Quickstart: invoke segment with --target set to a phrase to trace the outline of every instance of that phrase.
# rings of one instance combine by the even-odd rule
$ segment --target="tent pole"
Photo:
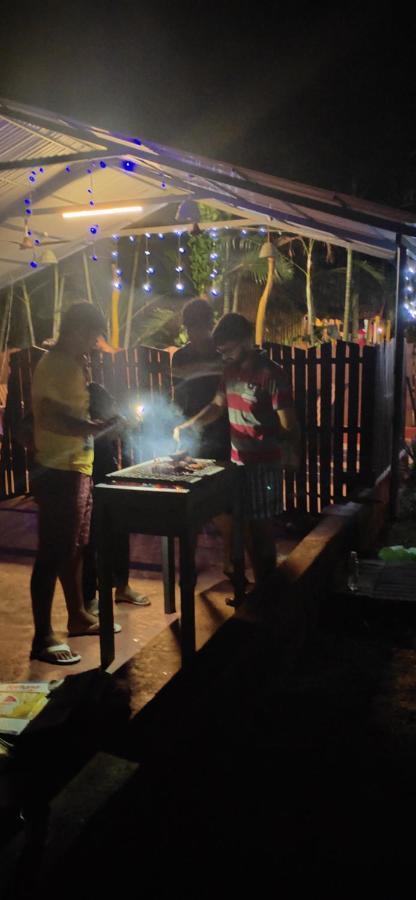
[[[389,506],[390,516],[393,520],[397,517],[399,484],[400,454],[403,443],[404,417],[404,340],[405,322],[403,302],[405,283],[406,255],[407,256],[402,234],[399,231],[396,235],[396,286],[395,309],[395,344],[394,367],[393,401],[392,438],[391,474]]]

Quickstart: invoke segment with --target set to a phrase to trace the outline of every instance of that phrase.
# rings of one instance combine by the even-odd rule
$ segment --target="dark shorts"
[[[73,556],[77,549],[85,546],[89,539],[92,505],[92,480],[90,476],[74,471],[65,471],[43,468],[33,480],[33,495],[39,507],[38,526],[38,558],[47,559],[64,559]]]
[[[282,472],[280,467],[261,463],[236,466],[240,487],[240,495],[245,518],[249,520],[262,520],[271,519],[283,512],[282,487]]]

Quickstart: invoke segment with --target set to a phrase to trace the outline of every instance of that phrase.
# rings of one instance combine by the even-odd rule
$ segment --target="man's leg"
[[[80,661],[79,655],[74,655],[66,644],[63,644],[53,631],[51,619],[52,605],[58,571],[59,546],[57,542],[56,514],[60,507],[56,493],[56,481],[53,471],[45,470],[34,483],[34,495],[38,505],[38,550],[31,578],[31,590],[32,608],[35,630],[32,646],[31,657],[54,663],[68,663]]]
[[[86,631],[90,630],[91,626],[97,629],[97,617],[87,612],[84,605],[84,600],[82,590],[82,581],[83,547],[77,547],[72,555],[61,562],[59,569],[58,576],[63,588],[68,614],[68,631],[71,633]]]
[[[113,578],[116,589],[115,594],[115,602],[125,602],[137,606],[148,606],[152,604],[148,597],[133,590],[129,583],[129,560],[130,556],[129,547],[129,533],[125,531],[115,530],[113,536]]]
[[[30,585],[31,589],[32,609],[35,631],[33,642],[33,649],[42,649],[57,642],[52,629],[51,618],[52,603],[56,584],[57,574],[53,562],[42,560],[37,556],[33,568]]]
[[[251,520],[249,524],[250,539],[250,544],[249,551],[251,558],[256,584],[260,583],[269,577],[276,570],[276,545],[274,533],[273,519],[260,519],[258,520]]]

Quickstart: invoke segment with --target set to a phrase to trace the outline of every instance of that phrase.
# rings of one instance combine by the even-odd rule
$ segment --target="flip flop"
[[[73,632],[75,631],[68,632],[68,637],[95,636],[100,636],[100,626],[98,622],[96,624],[92,624],[88,630]],[[114,623],[114,633],[119,633],[122,629],[121,625],[117,623]]]
[[[130,592],[119,594],[115,593],[115,603],[125,603],[136,606],[146,607],[151,605],[151,601],[147,596],[139,594],[133,591],[128,591]]]
[[[55,665],[69,665],[78,663],[81,659],[81,655],[77,653],[73,653],[67,643],[62,643],[42,648],[39,651],[32,649],[30,656],[30,660],[36,660],[49,663]],[[58,654],[64,652],[69,653],[71,657],[67,658],[59,658]]]

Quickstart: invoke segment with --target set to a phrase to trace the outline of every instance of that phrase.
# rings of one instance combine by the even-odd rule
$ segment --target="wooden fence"
[[[296,473],[284,472],[283,487],[286,510],[298,509],[315,514],[331,502],[340,502],[351,496],[359,486],[370,486],[390,463],[393,380],[394,343],[361,348],[356,343],[326,343],[308,350],[275,344],[266,345],[270,356],[283,367],[292,385],[296,409],[302,436],[301,465]],[[30,391],[33,369],[43,351],[34,348],[12,354],[0,465],[0,497],[6,497],[27,492],[30,488],[30,459],[28,450],[15,440],[19,422],[30,409]],[[169,352],[145,347],[139,347],[115,355],[94,353],[90,364],[92,378],[105,386],[118,402],[146,393],[153,397],[162,396],[171,397],[171,361]]]

